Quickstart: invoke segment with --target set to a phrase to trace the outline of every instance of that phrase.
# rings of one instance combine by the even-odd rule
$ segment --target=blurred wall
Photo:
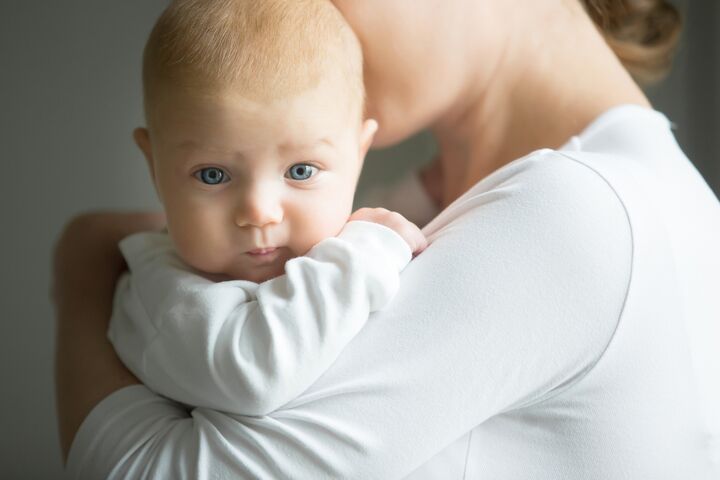
[[[140,84],[140,57],[145,38],[167,0],[126,0],[113,2],[78,0],[55,2],[32,0],[1,0],[0,9],[0,157],[2,164],[1,213],[3,225],[0,241],[3,267],[0,274],[3,320],[0,324],[0,377],[3,387],[0,401],[0,479],[47,479],[60,477],[61,467],[55,416],[53,374],[54,325],[49,297],[50,250],[66,218],[89,208],[152,208],[158,206],[141,156],[131,141],[131,129],[142,123]],[[715,1],[693,1],[686,4],[690,25],[673,74],[650,93],[658,109],[667,113],[677,125],[677,137],[711,184],[720,193],[720,137],[718,133],[720,61],[717,48],[720,17]],[[422,135],[401,146],[370,154],[361,186],[396,178],[405,169],[431,159],[435,147],[429,135]]]
[[[671,73],[663,82],[656,86],[648,88],[647,92],[656,108],[664,112],[676,125],[675,134],[684,151],[697,167],[714,190],[716,195],[720,195],[720,7],[717,1],[691,0],[673,1],[682,11],[685,18],[685,29]]]
[[[42,1],[38,0],[1,0],[0,7],[0,159],[2,163],[0,212],[2,216],[0,290],[3,319],[0,323],[0,433],[0,479],[60,479],[61,463],[56,423],[53,375],[54,323],[49,297],[50,250],[64,222],[72,215],[89,208],[146,208],[156,205],[143,161],[131,141],[131,129],[141,123],[140,53],[153,22],[166,3],[162,0],[89,1],[85,0]]]

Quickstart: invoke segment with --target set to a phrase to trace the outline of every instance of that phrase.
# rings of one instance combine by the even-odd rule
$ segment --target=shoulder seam
[[[595,360],[582,371],[578,373],[574,379],[533,399],[511,409],[514,410],[524,408],[549,400],[556,397],[570,389],[581,382],[595,367],[604,357],[607,351],[617,335],[621,321],[624,315],[628,299],[634,271],[635,255],[635,237],[631,220],[627,207],[618,192],[603,174],[585,163],[557,150],[543,152],[547,154],[551,153],[558,155],[563,158],[582,166],[589,170],[599,177],[608,187],[613,193],[622,207],[628,226],[630,238],[630,261],[629,270],[626,287],[619,314],[612,332],[606,344]]]

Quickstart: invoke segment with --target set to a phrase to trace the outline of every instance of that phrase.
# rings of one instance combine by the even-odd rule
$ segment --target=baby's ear
[[[133,137],[135,142],[144,155],[154,184],[156,184],[155,178],[153,154],[152,153],[152,145],[149,132],[147,128],[140,128],[140,127],[133,130]]]
[[[149,132],[147,128],[138,127],[134,129],[133,134],[133,138],[136,144],[145,156],[147,162],[152,174],[154,175],[152,148]]]
[[[378,129],[378,122],[373,119],[366,119],[362,125],[360,136],[360,158],[363,159],[367,153],[372,143],[374,136]]]
[[[163,203],[162,195],[160,194],[160,190],[157,183],[154,166],[154,160],[152,150],[152,143],[150,137],[149,129],[140,127],[133,130],[133,137],[137,145],[143,153],[146,159],[154,188],[155,188],[157,196],[161,203]]]

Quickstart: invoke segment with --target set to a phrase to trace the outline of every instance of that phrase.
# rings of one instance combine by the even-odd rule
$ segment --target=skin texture
[[[390,0],[333,0],[355,31],[363,47],[368,116],[378,120],[380,127],[374,146],[394,144],[423,129],[430,129],[438,142],[442,172],[442,206],[446,206],[478,181],[509,162],[539,148],[557,148],[603,112],[616,105],[627,103],[649,106],[649,101],[621,64],[576,0],[524,0],[520,2],[502,2],[494,0]]]
[[[377,119],[381,127],[375,138],[375,146],[393,144],[424,128],[430,128],[438,140],[442,202],[445,206],[492,171],[540,147],[558,147],[608,108],[625,103],[649,106],[648,101],[603,40],[578,3],[572,0],[520,0],[512,3],[493,0],[333,0],[359,36],[365,55],[365,79],[368,98],[368,117]],[[112,298],[112,290],[89,290],[83,298],[77,294],[89,283],[112,285],[117,277],[118,252],[115,259],[101,265],[84,262],[71,266],[72,274],[67,278],[56,275],[55,296],[59,332],[71,331],[74,335],[58,335],[57,392],[62,447],[65,455],[80,424],[98,401],[116,390],[136,382],[118,362],[105,336]],[[110,253],[114,246],[102,231],[109,218],[95,213],[70,224],[55,254],[60,261],[80,255],[94,255],[93,249]],[[84,364],[96,362],[98,357],[108,359],[104,364],[95,366],[92,377],[87,377]],[[142,230],[146,225],[139,219],[125,218],[129,230]],[[81,244],[91,251],[77,250]]]
[[[166,96],[157,106],[158,111],[152,132],[142,128],[134,132],[135,139],[147,159],[156,189],[167,214],[168,230],[180,256],[190,265],[217,280],[242,279],[261,282],[282,274],[287,260],[304,254],[321,240],[338,234],[350,216],[353,197],[363,160],[377,127],[375,120],[359,121],[356,110],[343,107],[346,103],[338,88],[322,86],[293,97],[261,104],[228,92],[209,95],[178,94]],[[203,173],[217,176],[214,185],[203,181]],[[258,256],[251,251],[275,247],[273,252]]]

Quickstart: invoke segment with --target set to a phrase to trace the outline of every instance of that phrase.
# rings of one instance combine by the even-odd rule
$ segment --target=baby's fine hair
[[[319,86],[321,81],[338,82],[361,115],[364,106],[363,65],[360,43],[340,13],[329,0],[174,0],[159,17],[146,43],[143,59],[143,85],[146,120],[151,121],[154,102],[161,92],[178,90],[193,93],[215,94],[229,91],[251,100],[263,102],[290,97]]]

